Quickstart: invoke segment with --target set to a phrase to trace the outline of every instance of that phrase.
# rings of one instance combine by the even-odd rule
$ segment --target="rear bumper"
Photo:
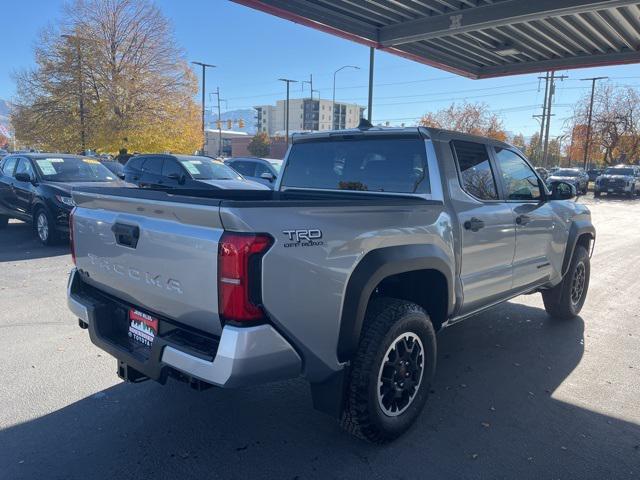
[[[221,387],[235,387],[297,377],[301,372],[302,362],[300,356],[284,338],[270,325],[243,327],[225,326],[219,339],[183,326],[161,320],[159,333],[156,337],[150,350],[143,355],[130,349],[116,334],[116,324],[121,321],[120,310],[126,309],[126,305],[93,292],[82,282],[80,275],[75,268],[70,275],[68,286],[68,308],[87,326],[92,342],[118,359],[121,367],[131,367],[146,377],[164,383],[169,375],[183,376]]]

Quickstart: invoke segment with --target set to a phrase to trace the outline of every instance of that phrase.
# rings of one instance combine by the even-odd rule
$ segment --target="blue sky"
[[[284,85],[276,78],[285,77],[305,81],[313,73],[314,89],[319,89],[322,98],[331,98],[333,71],[345,64],[358,65],[362,70],[344,70],[338,74],[336,98],[366,104],[369,48],[223,0],[158,0],[157,4],[173,24],[177,41],[184,50],[186,59],[202,61],[218,65],[218,69],[207,71],[207,90],[211,91],[219,86],[230,110],[268,103],[284,97]],[[448,106],[452,101],[482,101],[501,116],[508,131],[530,134],[538,130],[538,123],[531,115],[539,113],[544,92],[535,74],[484,80],[470,80],[381,52],[376,52],[374,100],[374,122],[384,122],[414,124],[421,114]],[[61,16],[62,0],[22,0],[5,5],[0,56],[0,98],[10,100],[15,91],[10,72],[33,65],[33,48],[39,30]],[[640,65],[631,65],[557,72],[569,75],[570,79],[557,83],[552,130],[553,136],[561,133],[563,120],[571,115],[572,106],[588,89],[588,82],[580,82],[581,77],[608,75],[613,83],[640,86]],[[292,86],[292,96],[302,96],[301,86]]]

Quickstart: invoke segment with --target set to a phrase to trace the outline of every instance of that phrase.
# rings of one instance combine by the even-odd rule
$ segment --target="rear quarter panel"
[[[320,381],[330,373],[341,368],[337,355],[340,321],[346,287],[351,274],[358,263],[368,252],[380,248],[403,245],[424,244],[436,245],[444,251],[453,264],[454,260],[451,219],[441,205],[429,204],[420,198],[402,205],[284,206],[271,209],[262,207],[248,208],[221,208],[221,218],[226,230],[266,232],[273,236],[274,244],[263,259],[262,275],[263,303],[270,316],[280,329],[303,353],[305,360],[305,374],[310,381]],[[289,234],[283,232],[297,229],[316,229],[322,231],[322,237],[313,241],[317,244],[306,246],[291,241]]]

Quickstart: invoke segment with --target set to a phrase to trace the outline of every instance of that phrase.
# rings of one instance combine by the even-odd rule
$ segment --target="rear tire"
[[[0,216],[0,229],[3,229],[7,227],[9,219],[9,217],[4,216]]]
[[[580,312],[584,304],[588,290],[590,274],[590,259],[586,248],[581,245],[576,245],[574,252],[569,268],[561,283],[551,289],[542,292],[545,309],[550,316],[561,319],[571,319],[576,317]]]
[[[601,196],[601,192],[599,191],[595,191],[594,193],[594,197],[597,198],[599,198]]]
[[[374,443],[384,443],[395,439],[411,427],[424,407],[435,371],[437,349],[435,331],[428,315],[421,307],[411,302],[388,298],[373,299],[368,307],[360,343],[349,374],[346,404],[340,423],[343,428],[354,435]]]

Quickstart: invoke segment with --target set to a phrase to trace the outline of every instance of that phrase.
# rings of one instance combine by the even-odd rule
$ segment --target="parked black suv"
[[[124,186],[122,182],[96,159],[72,155],[37,153],[7,155],[0,165],[0,228],[6,227],[9,219],[14,218],[33,224],[39,240],[46,245],[50,245],[68,233],[68,216],[74,205],[70,193],[74,186]]]
[[[219,189],[250,190],[269,190],[265,186],[248,180],[233,169],[222,162],[203,156],[199,156],[164,154],[145,154],[132,157],[127,163],[124,170],[125,180],[142,188],[165,188],[198,189],[206,188]]]

